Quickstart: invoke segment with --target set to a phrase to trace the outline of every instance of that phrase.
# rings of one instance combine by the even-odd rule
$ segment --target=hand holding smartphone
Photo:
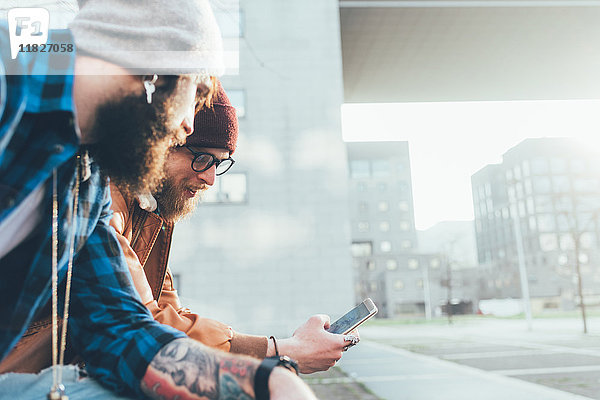
[[[333,323],[332,323],[327,331],[336,334],[346,334],[350,332],[377,313],[378,309],[370,298],[368,298],[352,309]]]

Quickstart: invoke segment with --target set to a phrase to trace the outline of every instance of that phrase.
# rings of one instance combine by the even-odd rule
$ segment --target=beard
[[[98,107],[94,124],[91,130],[91,136],[97,140],[88,146],[90,154],[99,165],[104,175],[108,175],[124,194],[131,196],[141,193],[150,193],[156,189],[164,177],[164,170],[169,148],[174,144],[182,140],[185,136],[182,127],[170,128],[171,101],[167,98],[155,98],[154,104],[147,104],[145,94],[140,95],[129,95],[117,100],[106,102]]]
[[[205,185],[199,186],[194,186],[183,181],[178,183],[171,177],[167,177],[162,183],[161,188],[154,194],[159,205],[160,215],[166,220],[176,222],[186,216],[191,215],[202,198],[203,192],[209,188]],[[194,197],[190,198],[185,194],[191,189],[199,191]]]

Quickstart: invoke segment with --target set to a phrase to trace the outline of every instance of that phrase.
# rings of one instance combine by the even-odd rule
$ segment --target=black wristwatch
[[[263,359],[256,372],[254,382],[255,400],[270,400],[270,395],[268,387],[268,380],[273,368],[280,366],[286,368],[294,373],[298,374],[298,367],[296,362],[287,356],[274,356]]]

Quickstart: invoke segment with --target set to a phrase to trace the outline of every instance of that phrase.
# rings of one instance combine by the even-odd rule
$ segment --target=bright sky
[[[426,229],[441,221],[474,219],[470,181],[471,175],[486,165],[501,162],[502,154],[528,137],[574,137],[600,149],[600,100],[569,100],[565,101],[464,102],[440,103],[348,104],[342,106],[343,137],[345,141],[409,141],[416,225],[417,229]]]

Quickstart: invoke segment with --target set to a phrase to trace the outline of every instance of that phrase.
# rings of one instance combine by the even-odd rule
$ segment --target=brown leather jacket
[[[141,209],[137,200],[127,200],[115,186],[111,184],[112,207],[114,214],[111,222],[125,255],[134,284],[143,302],[157,321],[169,325],[208,346],[222,350],[262,358],[266,356],[268,345],[268,338],[260,336],[247,335],[234,332],[232,328],[220,322],[201,317],[182,307],[173,283],[172,275],[167,265],[174,225],[154,213]],[[47,316],[34,321],[12,351],[0,364],[0,373],[13,372],[36,373],[51,365],[51,326],[50,309],[40,314]],[[73,362],[80,360],[68,347],[64,359]]]
[[[220,322],[200,317],[182,306],[174,286],[171,272],[167,265],[174,225],[172,222],[166,221],[156,214],[141,209],[137,200],[125,198],[115,186],[111,184],[112,209],[114,213],[111,224],[116,231],[118,239],[125,255],[134,284],[143,302],[157,321],[166,324],[186,333],[190,337],[199,341],[208,346],[222,350],[265,358],[268,346],[268,338],[237,333],[230,327]]]

